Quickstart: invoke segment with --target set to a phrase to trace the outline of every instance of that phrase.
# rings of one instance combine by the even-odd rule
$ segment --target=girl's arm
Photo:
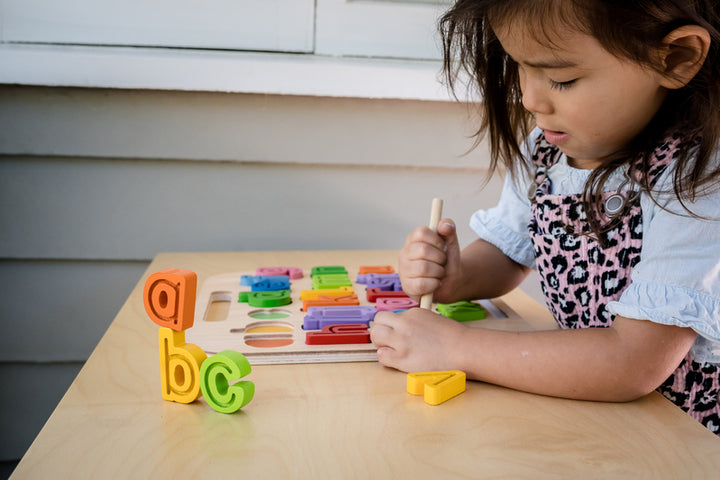
[[[566,398],[603,401],[628,401],[649,393],[659,386],[677,367],[690,349],[697,335],[692,329],[662,325],[647,321],[616,317],[612,327],[514,333],[468,327],[425,310],[413,309],[400,315],[379,311],[371,330],[372,340],[378,348],[378,359],[382,364],[405,371],[463,370],[470,378],[529,392]]]
[[[461,300],[497,297],[510,291],[520,284],[530,271],[528,267],[516,263],[495,246],[481,239],[475,241],[460,251],[455,225],[452,220],[444,219],[440,221],[436,233],[426,227],[419,227],[408,236],[399,256],[399,264],[400,276],[404,291],[412,297],[417,298],[433,291],[435,300],[442,303],[449,303]]]

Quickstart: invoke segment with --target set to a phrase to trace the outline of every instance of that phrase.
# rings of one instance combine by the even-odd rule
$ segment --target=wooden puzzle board
[[[310,271],[303,271],[303,277],[291,280],[291,304],[283,306],[270,308],[254,307],[238,301],[240,291],[250,291],[251,287],[240,285],[242,275],[255,275],[255,272],[237,272],[215,275],[205,280],[199,288],[196,304],[194,326],[186,331],[186,341],[197,345],[211,355],[224,350],[238,351],[247,357],[251,364],[325,363],[338,362],[377,361],[376,348],[371,344],[309,345],[305,343],[306,331],[302,328],[306,312],[302,311],[301,291],[313,289]],[[521,331],[534,330],[513,309],[500,299],[478,301],[487,309],[487,319],[464,323],[471,327]],[[347,272],[361,305],[375,305],[367,301],[365,284],[357,284],[358,271],[347,267]]]

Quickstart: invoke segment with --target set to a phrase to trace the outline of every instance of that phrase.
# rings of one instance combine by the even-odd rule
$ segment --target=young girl
[[[720,8],[715,0],[604,1],[596,0],[459,0],[441,19],[447,77],[452,87],[461,69],[469,73],[480,95],[481,125],[476,138],[488,136],[493,170],[501,163],[509,173],[498,206],[473,215],[471,225],[480,237],[460,252],[453,221],[442,219],[436,233],[422,226],[409,235],[398,259],[403,289],[414,298],[433,291],[437,302],[500,296],[517,286],[536,267],[548,305],[561,330],[515,333],[469,328],[426,310],[414,309],[402,314],[378,313],[371,331],[380,363],[405,371],[461,369],[471,378],[529,392],[578,399],[627,402],[657,389],[715,433],[720,433],[720,203],[718,146],[720,131]]]

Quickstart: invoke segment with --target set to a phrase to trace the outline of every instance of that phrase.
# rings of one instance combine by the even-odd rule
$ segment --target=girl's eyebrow
[[[513,62],[521,64],[528,67],[542,69],[555,69],[572,68],[580,66],[572,61],[565,59],[558,58],[554,58],[550,60],[523,60],[519,62],[512,57],[509,53],[508,55]]]
[[[579,65],[569,60],[557,59],[546,61],[526,61],[520,62],[524,65],[534,68],[547,69],[556,69],[571,68],[576,67]]]

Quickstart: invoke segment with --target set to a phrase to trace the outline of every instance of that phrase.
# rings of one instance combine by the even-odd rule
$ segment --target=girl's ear
[[[663,39],[663,45],[660,51],[660,59],[665,68],[663,73],[661,82],[662,86],[671,89],[678,89],[688,84],[700,70],[707,56],[711,40],[710,35],[706,29],[698,25],[687,25],[675,29]]]

